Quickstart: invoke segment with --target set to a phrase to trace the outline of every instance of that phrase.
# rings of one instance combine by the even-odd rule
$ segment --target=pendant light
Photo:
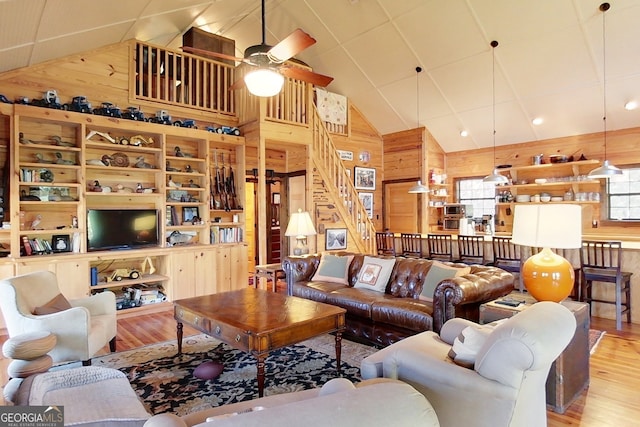
[[[508,180],[505,176],[498,173],[498,170],[495,164],[496,158],[496,141],[495,110],[495,49],[498,45],[498,42],[494,40],[490,44],[492,48],[493,69],[492,70],[492,90],[493,96],[492,100],[493,130],[493,152],[494,168],[492,173],[484,178],[483,177],[483,182],[488,183],[499,185],[504,185],[508,184]]]
[[[415,67],[416,73],[416,80],[417,108],[417,127],[419,128],[420,115],[419,114],[419,74],[423,69],[419,66]],[[417,183],[408,190],[408,193],[428,193],[429,189],[424,185],[422,184],[421,180],[418,180]]]
[[[605,21],[605,13],[610,7],[610,3],[602,3],[599,8],[603,15],[603,29],[602,33],[603,41],[603,125],[604,129],[603,133],[604,143],[604,157],[605,159],[603,165],[593,170],[588,174],[589,178],[609,178],[613,176],[622,174],[622,170],[613,165],[610,164],[607,158],[607,133],[606,118],[607,114],[606,103],[606,54]]]

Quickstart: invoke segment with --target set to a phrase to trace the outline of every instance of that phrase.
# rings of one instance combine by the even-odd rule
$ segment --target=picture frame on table
[[[339,229],[325,229],[325,250],[343,250],[347,248],[347,228],[341,228]]]
[[[373,218],[373,214],[374,194],[369,192],[359,192],[358,195],[360,200],[368,214],[368,218]]]
[[[376,168],[368,168],[355,166],[354,169],[354,183],[355,189],[366,190],[375,190],[376,186]]]
[[[67,252],[71,252],[72,249],[69,235],[53,235],[51,243],[51,250],[55,253]]]

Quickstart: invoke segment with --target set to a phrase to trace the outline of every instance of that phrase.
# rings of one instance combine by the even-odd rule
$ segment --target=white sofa
[[[540,302],[502,322],[490,331],[486,331],[486,340],[479,347],[473,368],[458,366],[449,355],[455,340],[467,327],[480,328],[477,324],[464,319],[454,318],[445,323],[439,335],[431,331],[418,334],[393,344],[364,359],[361,364],[361,375],[364,379],[382,377],[402,380],[412,385],[427,398],[437,413],[441,426],[446,427],[472,426],[477,427],[540,427],[547,425],[545,384],[551,365],[572,339],[576,329],[576,319],[568,309],[558,303]]]
[[[152,416],[143,427],[180,427],[197,426],[226,427],[234,426],[243,427],[300,427],[351,427],[355,426],[382,427],[416,427],[439,427],[437,416],[426,398],[409,385],[398,381],[383,379],[374,379],[353,385],[349,380],[338,378],[329,381],[321,388],[270,396],[257,399],[204,410],[181,417],[168,413]]]

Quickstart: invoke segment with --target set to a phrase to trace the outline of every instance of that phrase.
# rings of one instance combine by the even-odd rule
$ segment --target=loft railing
[[[132,46],[131,93],[135,94],[136,99],[158,102],[172,106],[193,108],[209,112],[235,116],[235,99],[229,88],[235,80],[235,67],[213,60],[199,56],[168,49],[137,41]]]
[[[355,243],[361,253],[375,254],[375,227],[359,197],[357,192],[341,161],[331,136],[314,106],[312,123],[313,129],[313,148],[312,159],[320,175],[325,182],[330,184],[325,186],[333,199],[342,201],[336,205],[351,235],[359,236]]]

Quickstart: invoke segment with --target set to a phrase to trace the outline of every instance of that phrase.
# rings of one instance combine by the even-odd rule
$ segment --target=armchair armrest
[[[320,261],[320,255],[314,254],[315,255],[289,256],[285,257],[282,263],[282,267],[285,272],[287,285],[287,295],[293,295],[293,283],[300,281],[310,281],[317,269]]]
[[[22,324],[21,330],[47,330],[59,336],[67,334],[71,329],[80,334],[87,335],[90,328],[90,313],[88,309],[84,307],[72,307],[71,309],[44,315],[25,315],[20,320]]]
[[[444,342],[452,346],[455,338],[459,336],[462,331],[469,326],[477,325],[476,323],[466,319],[460,318],[454,318],[446,321],[443,325],[440,331],[440,339]]]
[[[506,295],[513,291],[514,275],[497,267],[474,266],[471,274],[446,279],[439,283],[434,293],[433,310],[434,331],[439,332],[444,322],[457,316],[457,312],[464,310],[464,306],[479,305]]]
[[[104,291],[89,297],[71,300],[69,301],[72,307],[84,307],[88,309],[91,314],[95,316],[116,313],[116,301],[115,294],[110,291]]]

